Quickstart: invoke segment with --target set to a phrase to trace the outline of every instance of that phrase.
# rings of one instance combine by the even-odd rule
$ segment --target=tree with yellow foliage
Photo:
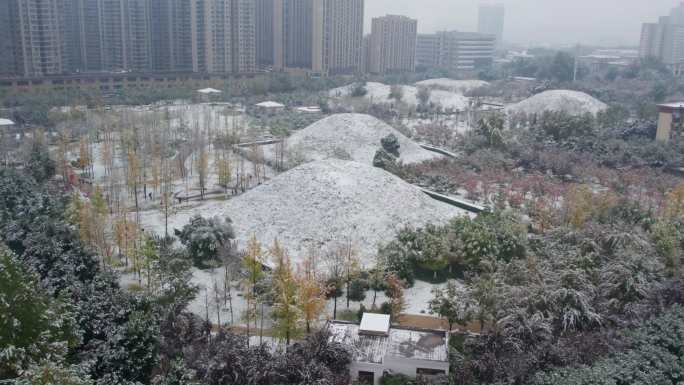
[[[209,159],[209,155],[206,147],[204,143],[200,143],[198,158],[196,164],[199,182],[200,194],[201,199],[204,199],[204,195],[207,187],[208,167]]]
[[[304,320],[307,334],[311,333],[311,326],[318,318],[325,308],[326,299],[325,298],[326,292],[324,283],[320,282],[315,276],[314,271],[306,269],[301,271],[297,276],[298,296],[298,304]]]
[[[585,223],[589,220],[592,214],[594,194],[592,192],[589,186],[583,185],[571,187],[565,198],[565,219],[566,223],[578,229],[583,227]]]
[[[218,179],[218,184],[223,187],[227,191],[229,185],[232,178],[232,166],[229,152],[224,150],[216,150],[214,163]]]
[[[71,136],[68,128],[64,128],[59,134],[57,145],[57,166],[59,171],[62,176],[65,189],[69,182],[68,177],[69,163],[68,158],[70,143]]]
[[[81,136],[79,144],[79,155],[78,164],[83,173],[87,175],[88,177],[92,177],[91,168],[93,160],[91,154],[90,145],[87,136]]]
[[[285,341],[287,346],[289,346],[291,339],[301,335],[302,311],[298,303],[300,295],[298,283],[293,273],[290,259],[285,251],[276,240],[270,251],[274,259],[275,267],[273,274],[274,298],[272,315],[273,321],[273,335]]]
[[[257,299],[257,285],[263,275],[263,254],[261,246],[254,233],[248,242],[246,253],[242,261],[243,267],[246,272],[246,276],[244,280],[245,288],[245,297],[247,301],[247,308],[244,316],[247,326],[247,334],[249,337],[250,329],[250,323],[254,319],[256,329]]]
[[[678,218],[684,216],[684,182],[682,182],[673,189],[666,194],[664,214],[665,218],[671,219]]]

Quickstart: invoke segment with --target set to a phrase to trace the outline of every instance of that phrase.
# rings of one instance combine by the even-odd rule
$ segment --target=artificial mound
[[[355,162],[331,159],[303,164],[280,175],[258,187],[226,202],[211,202],[193,210],[179,213],[172,217],[171,228],[181,228],[194,213],[207,217],[230,217],[233,221],[240,248],[244,248],[252,233],[265,245],[270,245],[276,238],[287,248],[295,264],[303,260],[310,247],[314,247],[320,255],[340,244],[351,240],[355,245],[365,265],[372,265],[379,244],[389,242],[399,229],[407,225],[419,227],[429,223],[443,223],[458,215],[464,215],[464,211],[431,199],[417,188],[381,169]],[[161,222],[163,231],[163,217],[158,213],[150,213],[144,216],[144,222]]]
[[[594,114],[605,110],[609,107],[604,103],[583,92],[567,90],[551,90],[540,93],[513,105],[507,107],[506,111],[510,113],[522,113],[530,115],[535,114],[540,114],[546,111],[560,112],[564,112],[571,115],[582,115],[587,113]]]
[[[406,164],[417,163],[437,158],[440,156],[422,148],[417,144],[387,124],[372,116],[363,114],[337,114],[325,118],[295,133],[287,139],[286,157],[288,165],[296,165],[305,162],[331,158],[337,158],[356,161],[370,166],[376,153],[381,146],[381,139],[393,133],[398,138],[400,146],[400,160]],[[273,147],[265,150],[267,158],[273,159]]]

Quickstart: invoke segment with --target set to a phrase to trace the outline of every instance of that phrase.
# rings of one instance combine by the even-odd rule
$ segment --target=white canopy
[[[204,88],[206,89],[201,89],[197,91],[198,93],[207,94],[217,94],[222,93],[222,91],[212,88]]]
[[[0,126],[11,126],[16,124],[12,121],[8,119],[0,118]]]
[[[285,107],[283,104],[272,101],[266,101],[264,102],[263,102],[256,104],[257,107],[266,108],[283,108]]]

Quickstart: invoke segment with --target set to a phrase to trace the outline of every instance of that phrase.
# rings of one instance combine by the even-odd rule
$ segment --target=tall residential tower
[[[312,35],[313,39],[312,46],[312,69],[314,73],[322,75],[353,74],[360,71],[363,43],[364,0],[313,0],[313,9],[312,18],[313,24]]]
[[[496,44],[499,48],[503,42],[503,35],[505,15],[505,8],[503,4],[483,4],[479,7],[478,30],[479,33],[493,35],[496,37]]]
[[[372,19],[372,28],[368,50],[369,60],[369,72],[380,74],[391,72],[411,72],[415,70],[416,54],[417,20],[403,16],[393,15],[385,16]]]

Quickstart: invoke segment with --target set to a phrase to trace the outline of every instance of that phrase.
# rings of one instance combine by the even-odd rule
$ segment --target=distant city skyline
[[[504,41],[512,43],[527,45],[551,44],[556,45],[571,45],[577,43],[608,46],[638,46],[642,23],[654,20],[679,4],[681,0],[576,0],[572,1],[550,0],[495,0],[489,1],[467,0],[366,0],[365,31],[369,34],[371,18],[388,14],[399,14],[418,19],[418,33],[431,33],[444,30],[477,31],[479,4],[502,3],[506,8],[506,19],[504,31]]]

